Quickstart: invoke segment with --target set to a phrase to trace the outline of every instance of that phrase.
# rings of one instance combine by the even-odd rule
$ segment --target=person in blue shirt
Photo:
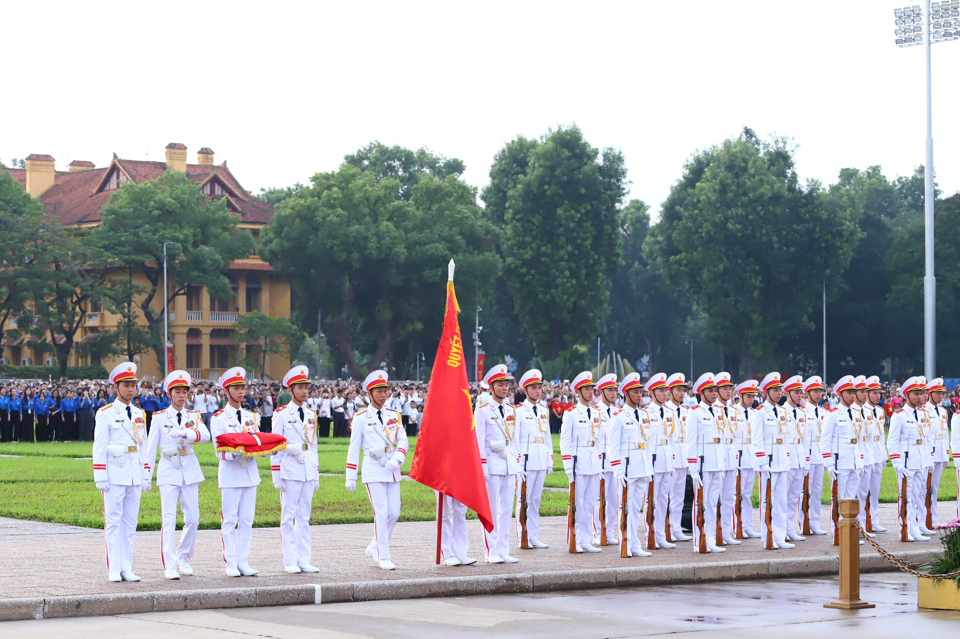
[[[21,417],[21,431],[18,441],[25,442],[35,442],[36,399],[34,388],[26,388],[20,397]]]
[[[5,386],[0,388],[0,442],[7,442],[12,441],[12,436],[9,431],[10,427],[9,404],[9,389]]]
[[[15,388],[11,388],[8,398],[9,413],[10,427],[12,436],[11,441],[18,441],[21,434],[21,405],[18,393]]]
[[[37,442],[49,441],[49,413],[46,394],[41,391],[30,398],[30,404],[35,416],[34,437]]]
[[[97,400],[92,395],[92,390],[84,390],[83,395],[79,400],[78,423],[78,439],[81,441],[91,441],[96,410],[95,405]]]
[[[78,408],[73,391],[68,390],[65,398],[61,400],[60,407],[62,427],[64,439],[70,441],[75,441],[78,439],[77,426],[77,412]]]
[[[139,399],[140,399],[140,405],[146,415],[146,420],[147,432],[149,432],[152,422],[152,413],[158,410],[156,398],[151,389],[145,388]]]
[[[52,393],[47,393],[45,400],[48,412],[48,439],[51,441],[65,441],[64,436],[62,422],[62,415],[60,407],[62,397],[59,389],[54,389]]]

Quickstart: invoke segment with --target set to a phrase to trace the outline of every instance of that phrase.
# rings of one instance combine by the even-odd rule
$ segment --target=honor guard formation
[[[946,390],[941,379],[910,378],[901,386],[902,404],[892,415],[887,437],[879,377],[843,376],[833,387],[839,401],[833,408],[823,401],[826,389],[820,377],[782,379],[777,371],[736,385],[728,372],[704,373],[691,384],[697,401],[689,401],[684,374],[655,373],[645,381],[635,372],[618,381],[612,373],[596,380],[585,370],[570,383],[577,402],[562,413],[559,441],[562,465],[570,486],[566,545],[569,553],[598,553],[606,546],[619,546],[620,557],[644,557],[689,541],[694,553],[715,553],[754,538],[768,550],[790,549],[810,535],[838,534],[840,499],[860,500],[859,524],[869,536],[887,531],[878,519],[882,471],[889,459],[897,473],[899,534],[903,541],[927,541],[937,523],[937,496],[942,475],[951,457],[960,458],[960,430],[956,414],[951,442],[947,411],[940,405]],[[123,362],[109,374],[117,398],[96,413],[93,452],[94,481],[103,494],[108,580],[139,581],[131,562],[141,493],[150,490],[155,468],[162,512],[160,566],[167,580],[190,576],[199,516],[198,485],[204,478],[193,447],[212,443],[217,451],[225,574],[232,577],[257,575],[248,562],[260,475],[255,457],[236,446],[218,445],[218,438],[240,435],[261,444],[260,415],[244,409],[245,369],[230,368],[217,380],[228,401],[206,426],[199,412],[185,409],[192,380],[187,371],[173,370],[162,383],[171,405],[152,414],[152,428],[147,436],[147,415],[131,401],[137,393],[137,365]],[[482,534],[487,564],[518,563],[519,551],[549,548],[540,535],[540,505],[546,477],[554,468],[554,451],[541,371],[532,368],[518,379],[526,398],[516,406],[507,400],[512,380],[503,364],[486,373],[472,419],[494,528]],[[389,542],[401,511],[400,480],[409,445],[402,417],[391,401],[387,372],[376,370],[362,382],[370,402],[353,416],[345,472],[348,492],[362,481],[374,515],[373,535],[364,552],[382,569],[395,570]],[[273,483],[281,502],[281,562],[287,573],[313,573],[310,520],[319,480],[318,413],[311,408],[307,368],[295,365],[282,380],[292,400],[273,412],[272,429],[286,444],[268,450]],[[437,494],[442,566],[470,565],[465,506],[449,496]],[[680,527],[688,476],[693,486],[692,537]],[[829,531],[822,525],[820,505],[825,475],[832,495]],[[755,529],[752,496],[756,486],[759,494],[759,530]],[[178,503],[185,519],[178,545],[175,538]]]

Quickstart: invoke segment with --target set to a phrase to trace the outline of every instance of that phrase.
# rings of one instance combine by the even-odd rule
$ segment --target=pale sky
[[[4,161],[34,153],[52,154],[60,171],[74,158],[105,166],[114,152],[126,159],[162,159],[166,143],[183,142],[192,164],[200,147],[210,146],[247,189],[289,185],[338,166],[343,156],[374,140],[464,159],[467,183],[483,187],[495,153],[516,134],[537,138],[552,127],[577,123],[593,146],[621,148],[626,158],[631,198],[644,199],[656,212],[693,152],[736,135],[747,124],[763,137],[774,133],[795,139],[799,175],[832,183],[840,168],[880,164],[888,177],[908,174],[924,160],[925,116],[924,47],[899,48],[894,43],[894,3],[875,0],[806,0],[802,2],[606,2],[449,2],[112,2],[7,2],[3,6],[5,87],[0,105],[0,156]],[[947,195],[960,190],[960,125],[957,117],[960,94],[960,41],[933,46],[935,164],[938,182]]]

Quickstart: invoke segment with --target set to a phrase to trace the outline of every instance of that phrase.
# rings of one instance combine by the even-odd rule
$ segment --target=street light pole
[[[420,382],[420,361],[421,355],[425,361],[425,356],[423,352],[418,352],[417,355],[417,381]]]
[[[167,349],[169,348],[168,331],[168,322],[169,318],[168,305],[168,300],[167,267],[167,252],[166,247],[174,242],[163,242],[163,249],[164,262],[163,269],[164,293],[164,345],[163,352],[164,362],[163,366],[164,370],[164,380],[169,374],[169,358],[167,354]]]
[[[318,339],[317,368],[317,375],[318,379],[322,378],[321,368],[322,360],[322,339],[323,335],[322,330],[322,311],[318,309]]]
[[[690,376],[688,379],[692,384],[693,378],[693,372],[694,368],[693,364],[694,360],[694,345],[692,338],[685,342],[690,344]]]
[[[826,312],[826,299],[825,278],[823,281],[823,384],[827,385],[827,362],[826,321],[827,317]]]
[[[482,344],[479,338],[480,333],[482,329],[479,324],[479,313],[482,309],[478,304],[476,308],[475,331],[473,336],[474,340],[475,362],[473,367],[474,371],[475,381],[480,382],[479,363],[479,351]]]

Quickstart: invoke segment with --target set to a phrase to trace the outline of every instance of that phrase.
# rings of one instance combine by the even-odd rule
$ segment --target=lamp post
[[[692,383],[693,379],[693,375],[694,347],[693,340],[692,338],[684,342],[690,344],[690,377],[687,379]]]
[[[175,243],[173,242],[163,242],[163,249],[164,262],[163,269],[164,291],[164,347],[163,351],[164,359],[164,380],[169,374],[169,359],[167,352],[169,347],[168,332],[168,322],[169,318],[168,305],[168,300],[167,267],[167,246]]]
[[[927,379],[933,379],[936,369],[936,282],[934,270],[934,171],[933,166],[931,44],[960,38],[960,0],[948,0],[933,2],[926,0],[926,13],[917,5],[895,9],[895,43],[901,47],[926,45],[926,129],[925,182],[925,259],[924,292],[924,371]]]
[[[479,324],[479,314],[482,309],[479,305],[476,308],[475,331],[473,335],[475,356],[474,373],[476,382],[480,382],[479,363],[479,355],[482,344],[479,338],[482,328]]]
[[[423,352],[418,352],[417,355],[417,381],[420,382],[420,360],[422,356],[425,362],[425,356]]]

